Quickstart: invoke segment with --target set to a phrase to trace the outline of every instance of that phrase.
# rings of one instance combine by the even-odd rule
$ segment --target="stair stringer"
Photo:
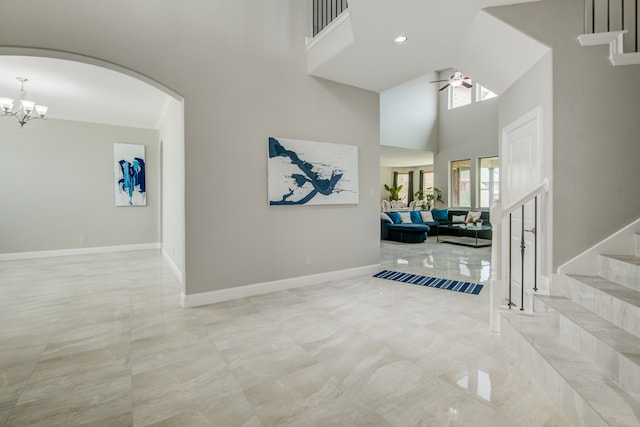
[[[631,254],[636,253],[637,248],[635,235],[640,233],[640,217],[634,221],[600,242],[558,267],[557,273],[552,277],[551,294],[554,294],[553,287],[553,283],[558,283],[558,275],[564,275],[575,274],[595,276],[599,275],[599,258],[600,254]]]
[[[578,40],[582,46],[604,45],[608,44],[610,48],[609,58],[612,65],[617,66],[640,64],[640,52],[624,53],[623,37],[627,30],[619,30],[615,31],[597,33],[583,34],[578,36]]]

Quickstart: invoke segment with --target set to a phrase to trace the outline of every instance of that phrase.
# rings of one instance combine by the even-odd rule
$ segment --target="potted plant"
[[[390,193],[389,196],[389,200],[392,201],[399,201],[400,199],[399,193],[403,187],[404,186],[400,185],[396,187],[389,186],[385,184],[384,186],[386,190]]]
[[[439,202],[444,204],[445,203],[443,199],[442,198],[442,191],[435,187],[428,187],[427,190],[426,198],[428,206],[429,209],[437,207],[436,206],[437,202]]]
[[[414,193],[414,199],[420,203],[417,204],[419,204],[422,210],[427,210],[429,207],[427,202],[425,199],[425,195],[423,190],[419,190]]]

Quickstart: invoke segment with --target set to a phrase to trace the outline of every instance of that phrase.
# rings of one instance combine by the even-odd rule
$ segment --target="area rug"
[[[390,280],[398,281],[406,283],[443,289],[471,294],[478,295],[482,289],[484,285],[441,278],[432,277],[400,272],[388,270],[384,270],[376,274],[372,277]]]

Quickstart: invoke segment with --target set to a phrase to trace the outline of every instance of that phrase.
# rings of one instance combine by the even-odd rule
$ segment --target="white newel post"
[[[490,291],[490,328],[493,332],[500,333],[500,310],[502,307],[503,298],[502,279],[502,239],[501,235],[502,231],[502,215],[501,202],[495,199],[490,211],[490,219],[492,226],[492,243],[491,266]]]

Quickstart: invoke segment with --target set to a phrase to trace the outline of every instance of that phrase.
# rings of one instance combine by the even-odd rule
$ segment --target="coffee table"
[[[454,224],[450,225],[438,225],[438,233],[436,236],[436,243],[448,243],[474,247],[476,248],[480,247],[491,246],[492,242],[491,240],[480,238],[478,236],[478,232],[484,230],[488,231],[493,229],[490,225],[475,226],[471,226],[464,224]],[[440,229],[451,230],[454,232],[450,235],[440,235]]]

